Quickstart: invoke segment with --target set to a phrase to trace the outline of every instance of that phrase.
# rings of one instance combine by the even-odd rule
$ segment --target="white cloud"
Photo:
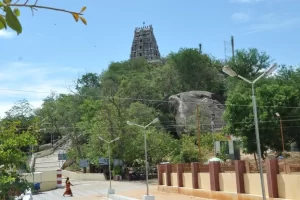
[[[255,3],[265,1],[263,0],[232,0],[229,2],[234,3]]]
[[[250,32],[253,33],[265,31],[268,31],[276,29],[281,29],[293,26],[295,24],[300,22],[300,19],[286,19],[288,20],[278,21],[280,22],[266,23],[254,24],[250,25],[249,29],[251,29]]]
[[[36,108],[42,104],[42,100],[46,97],[52,92],[61,93],[69,93],[69,87],[73,88],[73,81],[78,78],[78,75],[84,73],[83,69],[79,69],[68,67],[62,67],[56,64],[40,63],[42,64],[37,63],[15,62],[11,62],[9,63],[0,63],[0,94],[1,92],[0,101],[0,117],[4,116],[5,111],[9,110],[17,101],[25,98]]]
[[[244,23],[249,21],[250,19],[250,15],[246,13],[240,12],[236,13],[234,13],[231,17],[234,22],[239,23]]]
[[[267,13],[269,14],[265,14],[258,17],[257,18],[252,24],[248,25],[246,33],[255,33],[265,31],[269,31],[279,29],[284,29],[288,28],[295,27],[296,24],[300,24],[300,18],[287,15],[283,15],[271,13]]]
[[[9,39],[10,39],[16,36],[16,33],[10,31],[4,30],[0,30],[0,38]]]

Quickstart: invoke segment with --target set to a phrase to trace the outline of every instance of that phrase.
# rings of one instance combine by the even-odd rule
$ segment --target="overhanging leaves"
[[[16,8],[13,10],[15,15],[18,17],[20,16],[20,10],[17,8]]]
[[[81,17],[80,16],[80,20],[86,25],[87,25],[87,22],[85,18]]]
[[[0,30],[4,28],[6,29],[7,28],[6,21],[4,17],[0,16]]]
[[[22,27],[17,17],[14,13],[9,6],[6,6],[5,9],[6,15],[5,19],[6,18],[7,25],[19,34],[22,33]]]
[[[77,13],[72,13],[72,15],[76,22],[78,22],[79,18],[79,14]]]
[[[80,13],[82,13],[86,10],[86,6],[85,6],[81,9]]]

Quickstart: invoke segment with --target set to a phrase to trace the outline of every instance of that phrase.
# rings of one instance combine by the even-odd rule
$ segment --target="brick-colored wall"
[[[261,190],[260,173],[250,173],[247,169],[247,161],[236,161],[230,166],[224,166],[217,162],[210,162],[209,165],[203,165],[199,163],[181,164],[172,164],[158,165],[158,173],[162,172],[164,175],[159,183],[158,190],[167,191],[202,197],[202,198],[221,199],[241,199],[245,200],[249,199],[261,199],[262,189]],[[274,159],[265,161],[264,172],[265,170],[264,177],[265,194],[271,199],[277,198],[286,199],[300,199],[300,192],[298,188],[300,187],[300,175],[294,174],[280,174],[279,172],[278,161]],[[287,186],[287,182],[294,190],[290,189],[291,187]]]

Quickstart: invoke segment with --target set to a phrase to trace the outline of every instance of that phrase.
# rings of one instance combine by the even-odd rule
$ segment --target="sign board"
[[[99,164],[102,165],[109,165],[109,159],[107,158],[99,158]]]
[[[221,153],[221,146],[220,141],[215,141],[215,149],[216,153]]]
[[[229,154],[234,154],[234,145],[233,140],[229,140],[231,141],[228,141],[229,145]]]
[[[80,167],[84,168],[89,166],[89,161],[85,159],[80,160],[80,164],[79,162]]]
[[[67,154],[65,153],[59,153],[58,156],[58,160],[67,160]]]
[[[123,166],[123,161],[119,159],[114,159],[114,166]]]

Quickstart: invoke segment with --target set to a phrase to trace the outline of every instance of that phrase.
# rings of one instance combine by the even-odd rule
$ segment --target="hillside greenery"
[[[94,72],[86,73],[75,81],[74,90],[69,94],[61,94],[51,93],[44,100],[41,108],[34,110],[25,98],[19,101],[9,110],[1,121],[0,138],[0,164],[4,164],[3,173],[10,167],[17,167],[27,162],[18,158],[25,158],[26,152],[30,153],[30,146],[50,143],[50,134],[53,133],[56,139],[67,135],[72,144],[68,154],[70,158],[74,158],[78,163],[80,159],[87,159],[94,164],[98,164],[98,158],[107,156],[107,145],[99,140],[99,136],[107,140],[111,140],[120,137],[118,141],[112,144],[112,157],[121,159],[130,166],[144,161],[144,152],[143,129],[135,126],[130,126],[125,122],[129,121],[142,125],[146,125],[158,116],[159,122],[148,127],[146,131],[148,143],[149,162],[154,165],[163,161],[177,162],[186,162],[199,161],[199,153],[197,135],[197,129],[191,129],[190,133],[179,136],[176,132],[175,116],[169,111],[168,96],[182,92],[196,90],[212,92],[220,96],[226,106],[224,117],[226,124],[222,132],[216,134],[216,140],[227,140],[226,134],[240,137],[245,153],[255,153],[256,148],[251,98],[251,86],[243,81],[238,79],[229,77],[221,71],[225,63],[244,77],[252,80],[270,66],[272,59],[268,54],[252,48],[248,49],[237,50],[235,58],[223,63],[208,54],[200,54],[197,49],[184,48],[170,54],[164,58],[162,63],[150,63],[142,59],[137,59],[111,63],[106,70],[100,73]],[[270,149],[281,151],[281,142],[279,121],[275,114],[277,112],[282,116],[286,148],[294,142],[300,148],[300,136],[298,132],[299,123],[300,69],[295,66],[280,65],[279,70],[274,74],[261,80],[256,87],[261,145],[263,151]],[[210,132],[201,132],[201,153],[200,157],[203,162],[213,153],[213,138]],[[8,173],[6,181],[13,181]]]

